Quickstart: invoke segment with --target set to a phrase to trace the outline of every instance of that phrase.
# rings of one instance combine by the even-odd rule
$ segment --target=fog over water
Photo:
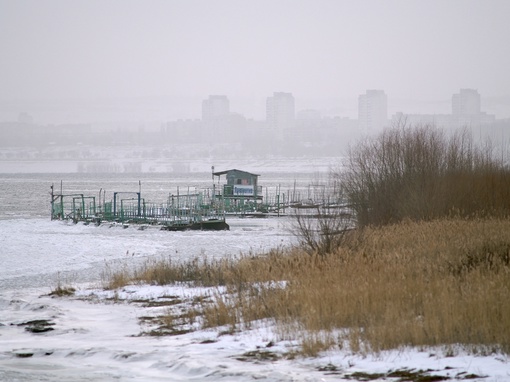
[[[499,142],[507,142],[510,129],[510,46],[509,1],[502,0],[400,1],[396,0],[240,1],[231,0],[149,1],[84,0],[0,1],[0,172],[110,172],[193,171],[190,160],[204,159],[211,164],[224,159],[299,157],[342,157],[354,141],[404,120],[410,125],[423,123],[448,128],[468,127],[479,138],[487,131]]]

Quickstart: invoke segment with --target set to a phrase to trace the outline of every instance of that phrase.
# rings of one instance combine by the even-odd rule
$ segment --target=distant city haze
[[[266,120],[267,99],[278,93],[293,94],[296,113],[306,110],[316,110],[323,117],[358,118],[358,97],[370,89],[381,89],[386,93],[388,118],[399,112],[410,114],[447,114],[452,112],[452,95],[463,89],[474,89],[481,95],[481,110],[499,119],[510,118],[510,22],[510,1],[440,0],[421,1],[333,0],[294,1],[290,0],[145,1],[63,0],[0,0],[0,122],[18,121],[20,113],[26,113],[38,124],[115,122],[162,123],[179,119],[202,119],[202,103],[211,95],[225,95],[229,101],[229,111],[254,120]]]

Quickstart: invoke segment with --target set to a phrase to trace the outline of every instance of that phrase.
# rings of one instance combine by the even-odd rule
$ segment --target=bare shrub
[[[510,171],[504,164],[494,158],[492,146],[488,143],[483,147],[475,146],[470,135],[465,131],[458,132],[449,137],[442,131],[429,126],[420,126],[415,128],[399,127],[387,130],[377,137],[361,142],[350,150],[345,172],[339,172],[334,174],[339,180],[355,212],[360,227],[395,223],[407,218],[414,220],[429,220],[455,214],[462,216],[508,216],[510,209]]]
[[[354,226],[352,213],[344,208],[328,208],[318,207],[313,209],[301,210],[297,209],[292,216],[292,219],[290,231],[298,240],[299,245],[311,254],[316,253],[320,255],[331,253],[343,244],[346,235]]]

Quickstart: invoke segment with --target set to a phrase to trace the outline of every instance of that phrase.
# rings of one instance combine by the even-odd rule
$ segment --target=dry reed
[[[297,249],[284,253],[280,250],[259,256],[248,255],[211,262],[194,260],[187,264],[174,265],[174,279],[191,281],[199,285],[225,285],[228,293],[217,293],[212,300],[202,303],[199,310],[204,326],[226,326],[233,330],[250,327],[251,323],[264,319],[275,322],[280,338],[301,339],[304,354],[312,355],[331,346],[340,346],[355,352],[374,352],[406,346],[462,346],[472,352],[510,352],[510,221],[496,218],[474,219],[447,218],[428,222],[405,221],[399,224],[350,232],[344,246],[327,255],[312,255]],[[148,265],[141,271],[137,271],[135,281],[153,282],[164,282],[158,275],[160,263],[153,263],[154,270]]]
[[[510,246],[510,222],[501,220],[442,220],[426,223],[407,223],[377,229],[373,228],[364,231],[361,238],[355,238],[350,249],[340,249],[337,253],[315,261],[311,259],[306,266],[306,275],[289,283],[286,310],[294,312],[290,318],[282,312],[279,321],[296,320],[308,331],[331,330],[346,328],[354,328],[345,339],[355,351],[377,351],[404,346],[412,346],[462,344],[474,351],[510,350],[510,303],[508,298],[510,290],[509,250]]]

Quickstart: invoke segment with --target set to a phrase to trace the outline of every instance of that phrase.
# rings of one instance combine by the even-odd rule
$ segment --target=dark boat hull
[[[229,225],[225,221],[221,220],[215,220],[211,221],[207,221],[185,224],[180,224],[166,225],[161,228],[162,230],[173,231],[201,230],[211,230],[216,231],[225,230],[229,230]]]

